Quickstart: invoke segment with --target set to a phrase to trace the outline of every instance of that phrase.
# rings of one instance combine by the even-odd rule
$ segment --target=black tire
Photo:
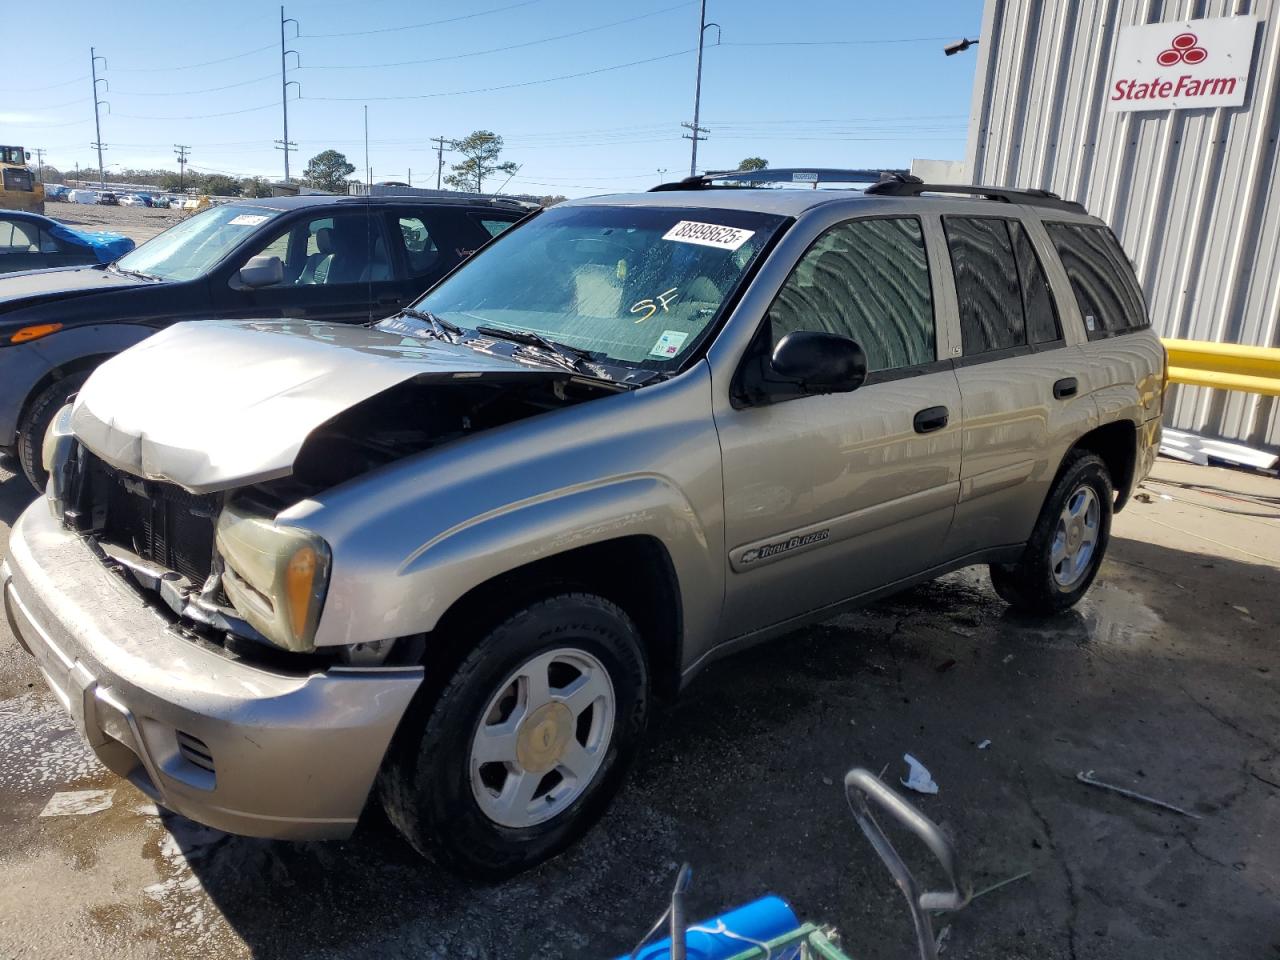
[[[993,586],[999,596],[1021,613],[1046,616],[1062,612],[1077,603],[1089,589],[1100,566],[1108,545],[1114,502],[1114,491],[1108,469],[1099,457],[1087,451],[1076,450],[1069,453],[1046,499],[1042,510],[1021,557],[1014,564],[992,564],[989,569]],[[1051,555],[1061,516],[1069,501],[1083,489],[1091,490],[1099,506],[1096,542],[1086,564],[1065,584],[1056,579]]]
[[[646,727],[649,695],[648,671],[638,630],[623,610],[599,596],[567,592],[526,606],[486,634],[462,662],[435,700],[418,704],[403,721],[379,777],[379,791],[389,819],[418,852],[458,872],[482,879],[501,879],[531,867],[555,855],[584,833],[605,810],[620,785]],[[568,648],[586,652],[604,666],[615,696],[612,735],[596,772],[570,806],[549,820],[516,829],[493,821],[480,806],[472,787],[470,760],[472,744],[485,710],[506,679],[540,654]]]
[[[80,371],[68,375],[47,386],[30,400],[19,422],[16,447],[18,460],[25,474],[38,491],[43,492],[48,478],[42,462],[42,448],[45,435],[56,414],[83,385],[89,376],[90,371]]]

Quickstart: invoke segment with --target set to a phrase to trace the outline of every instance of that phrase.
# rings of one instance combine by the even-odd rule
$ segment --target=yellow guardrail
[[[1231,390],[1237,390],[1280,397],[1280,348],[1271,348],[1178,339],[1162,339],[1168,355],[1169,382]]]

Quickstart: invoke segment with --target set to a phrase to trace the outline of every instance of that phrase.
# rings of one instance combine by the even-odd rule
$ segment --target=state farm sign
[[[1245,98],[1258,20],[1252,15],[1125,27],[1121,29],[1108,88],[1108,110],[1113,111],[1164,110],[1242,105]]]

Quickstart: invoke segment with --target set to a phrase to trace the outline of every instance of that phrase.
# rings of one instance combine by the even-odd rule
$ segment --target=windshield
[[[784,217],[745,211],[616,206],[585,206],[550,209],[484,250],[415,305],[463,328],[491,327],[532,332],[584,352],[603,362],[662,370],[673,369],[711,331],[723,307],[771,236],[784,221]]]
[[[120,269],[172,280],[189,280],[204,275],[245,238],[256,233],[263,224],[277,216],[279,212],[260,207],[229,204],[216,207],[191,217],[160,234],[116,262]]]
[[[0,162],[11,164],[25,164],[25,152],[22,147],[14,147],[4,146],[0,148]]]

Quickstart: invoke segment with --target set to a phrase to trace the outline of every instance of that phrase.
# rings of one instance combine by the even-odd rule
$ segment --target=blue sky
[[[584,0],[473,0],[450,4],[383,0],[286,2],[286,14],[300,21],[288,77],[300,84],[302,99],[290,103],[291,165],[296,177],[309,157],[330,146],[340,150],[364,173],[363,104],[369,104],[369,160],[375,180],[413,178],[414,186],[434,186],[436,157],[428,139],[490,129],[506,137],[506,158],[522,165],[508,191],[581,195],[649,187],[664,167],[669,179],[688,174],[690,145],[679,124],[691,120],[698,11],[697,0],[637,0],[624,4]],[[703,77],[702,122],[711,132],[699,148],[699,169],[734,167],[746,155],[765,156],[773,166],[907,166],[913,157],[963,158],[976,51],[945,58],[942,43],[978,33],[981,0],[905,0],[890,4],[845,0],[708,0],[708,19],[722,26],[708,31]],[[61,168],[96,165],[88,48],[106,57],[103,130],[108,165],[175,168],[173,144],[190,144],[192,169],[278,178],[282,175],[280,89],[279,4],[230,0],[211,5],[133,0],[127,17],[101,18],[101,4],[67,3],[23,44],[5,43],[7,85],[0,103],[0,142],[46,149],[46,161]]]

